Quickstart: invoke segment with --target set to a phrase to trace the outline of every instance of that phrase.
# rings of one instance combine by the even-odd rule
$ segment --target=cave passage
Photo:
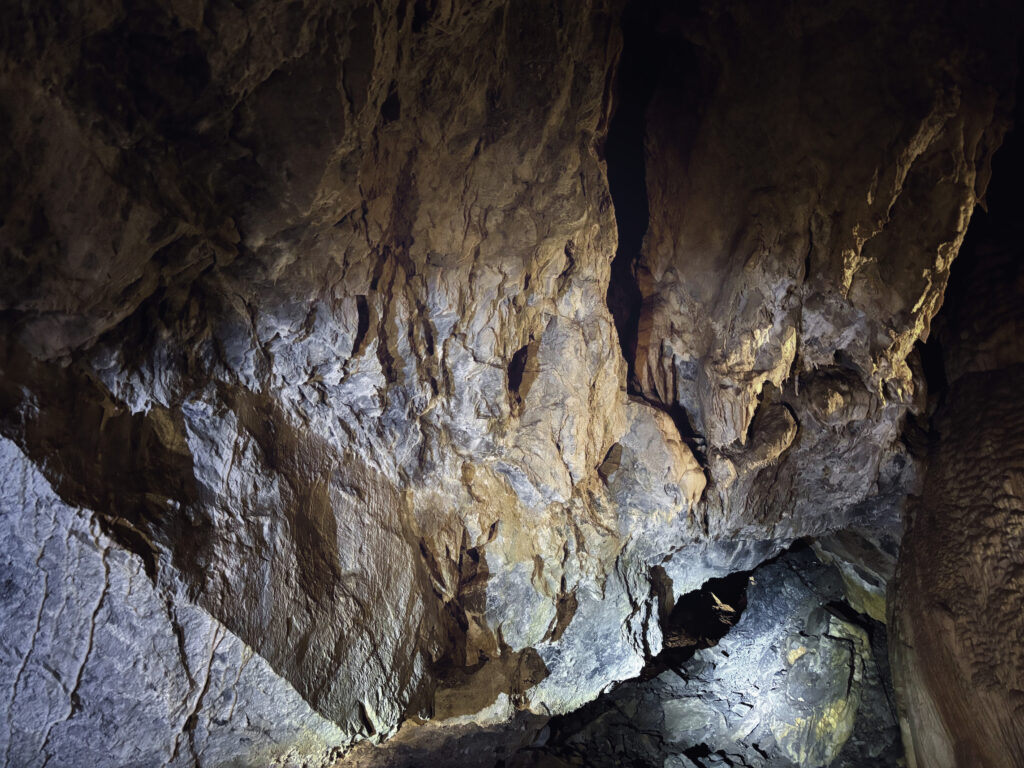
[[[515,765],[674,766],[681,768],[757,768],[807,764],[839,766],[896,765],[902,752],[892,699],[884,625],[857,612],[847,601],[839,571],[817,558],[808,542],[801,541],[753,569],[707,580],[700,588],[680,596],[659,620],[665,645],[636,678],[621,683],[575,712],[552,718],[529,750],[547,756],[552,762],[511,762]],[[789,738],[802,728],[817,735],[795,744]]]

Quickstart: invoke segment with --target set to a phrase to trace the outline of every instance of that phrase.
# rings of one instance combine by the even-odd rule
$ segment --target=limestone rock
[[[894,575],[896,566],[896,556],[901,530],[886,530],[848,529],[816,540],[813,545],[815,553],[825,563],[835,565],[842,575],[846,599],[853,608],[879,622],[886,622],[888,586]]]
[[[901,753],[899,731],[885,688],[886,671],[884,629],[868,619],[847,620],[836,614],[843,590],[838,572],[815,561],[808,551],[789,553],[753,572],[747,592],[747,606],[735,627],[714,646],[700,650],[691,658],[648,679],[626,682],[578,712],[549,722],[552,738],[535,742],[532,750],[548,758],[532,761],[525,749],[506,763],[516,766],[608,765],[692,765],[701,768],[724,765],[764,768],[771,766],[896,766]],[[881,634],[881,642],[872,642],[866,627]]]
[[[1024,317],[1019,207],[1005,199],[982,218],[958,272],[959,286],[940,318],[935,410],[930,424],[929,457],[924,493],[910,506],[908,524],[900,554],[890,618],[894,639],[891,650],[909,766],[1019,766],[1024,758],[1024,654],[1018,641],[1024,631],[1019,595],[1024,571],[1024,507],[1022,503],[1024,354],[1019,335],[1010,339],[1005,329],[1019,327]],[[1021,166],[1020,135],[1015,131],[1008,164],[999,168],[1003,185],[1016,185]]]
[[[633,269],[640,295],[634,383],[648,399],[680,411],[707,452],[709,525],[721,535],[745,537],[750,528],[770,529],[780,538],[822,533],[892,514],[893,500],[915,490],[917,468],[899,440],[904,417],[923,408],[923,383],[910,354],[915,341],[926,337],[972,209],[987,184],[989,160],[1005,125],[1001,109],[1008,90],[975,80],[977,68],[942,68],[948,78],[941,83],[932,76],[938,63],[963,56],[979,66],[1011,67],[998,53],[983,66],[969,27],[955,30],[910,7],[848,1],[785,9],[737,2],[685,10],[664,7],[647,23],[654,40],[637,40],[660,77],[646,110],[646,181],[651,221]],[[1015,25],[991,5],[971,23]],[[888,103],[915,104],[915,110],[892,110]]]
[[[255,724],[278,695],[288,716],[253,743],[287,751],[300,721],[319,735],[294,747],[312,762],[332,747],[387,739],[406,729],[471,729],[468,720],[527,722],[575,709],[642,670],[666,645],[660,617],[708,579],[755,566],[801,537],[894,530],[907,496],[920,490],[921,456],[907,445],[907,423],[925,411],[924,375],[913,346],[926,335],[1006,121],[1019,13],[1012,2],[956,3],[939,15],[929,3],[834,0],[808,8],[747,2],[650,3],[647,25],[632,26],[623,1],[461,0],[180,0],[70,4],[14,0],[0,12],[0,432],[38,471],[65,508],[52,535],[19,533],[12,607],[53,600],[39,581],[59,565],[66,583],[84,583],[65,637],[78,657],[91,605],[108,612],[118,593],[97,586],[97,561],[133,574],[131,600],[169,601],[168,612],[192,617],[171,687],[198,708],[195,679],[211,681],[187,732],[214,764],[251,760],[246,726],[211,710],[245,653],[253,656],[238,680]],[[19,743],[76,748],[55,722],[68,704],[32,708],[18,698]],[[80,564],[33,559],[74,530],[90,532]],[[617,250],[623,213],[634,203],[646,209],[635,253]],[[658,58],[638,109],[629,94],[639,50]],[[122,697],[72,716],[132,720]],[[182,732],[177,708],[154,719],[154,745]],[[153,609],[136,636],[166,639],[165,615]],[[612,176],[647,173],[635,196],[612,187]],[[645,169],[619,167],[623,140],[647,159]],[[803,760],[819,760],[801,731],[788,743]],[[213,675],[198,676],[211,647],[226,654]],[[637,300],[627,323],[617,313],[619,290]],[[825,641],[819,656],[830,664],[846,646]],[[33,511],[11,498],[11,527]]]
[[[1,684],[11,693],[0,726],[0,752],[8,766],[77,765],[212,765],[267,766],[330,765],[350,741],[345,732],[311,708],[298,692],[239,638],[169,584],[154,588],[140,560],[114,544],[89,513],[63,504],[40,473],[10,440],[0,440],[0,531],[6,546],[0,566],[0,623],[3,627]]]

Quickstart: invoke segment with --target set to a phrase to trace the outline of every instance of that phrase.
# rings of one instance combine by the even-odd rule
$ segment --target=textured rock
[[[433,710],[433,668],[500,656],[504,647],[541,646],[559,605],[583,581],[580,611],[613,637],[636,610],[621,586],[605,595],[601,585],[623,544],[614,533],[573,521],[609,447],[626,429],[617,346],[603,296],[615,230],[594,142],[609,105],[608,76],[617,49],[612,7],[406,6],[235,7],[222,3],[164,9],[92,8],[63,19],[16,6],[6,9],[5,113],[14,142],[4,161],[13,168],[46,158],[30,177],[18,173],[4,225],[5,267],[19,278],[5,286],[4,425],[37,461],[57,449],[50,476],[68,500],[95,509],[113,537],[143,555],[156,577],[182,580],[196,600],[271,663],[311,704],[353,736],[391,732],[407,713]],[[478,612],[461,575],[472,557],[506,578],[477,584],[487,607]],[[594,695],[617,674],[611,669],[537,707]],[[643,652],[621,644],[623,676],[635,670]],[[598,555],[564,566],[589,536]],[[465,39],[494,41],[487,63]],[[525,604],[532,607],[524,627],[512,628]],[[55,126],[52,134],[32,134],[39,120]],[[116,258],[90,246],[110,242]]]
[[[887,611],[887,589],[896,569],[896,555],[901,532],[890,527],[871,530],[860,528],[851,528],[822,538],[814,542],[814,551],[823,562],[836,565],[842,575],[846,599],[853,608],[877,621],[885,622]]]
[[[647,183],[651,222],[634,268],[641,299],[635,366],[636,384],[647,398],[679,412],[706,451],[708,527],[722,537],[771,530],[779,538],[825,533],[851,523],[878,524],[915,485],[916,465],[900,441],[903,418],[922,407],[923,387],[910,353],[915,340],[926,337],[972,209],[986,186],[989,158],[1003,131],[1006,89],[978,72],[1015,68],[998,46],[983,54],[973,35],[991,22],[1013,36],[1016,25],[992,5],[960,28],[947,27],[943,20],[905,5],[848,2],[786,7],[724,2],[708,13],[666,9],[650,27],[660,31],[664,76],[647,109]]]
[[[640,671],[667,643],[659,618],[708,579],[753,566],[810,534],[869,594],[864,606],[876,613],[902,503],[920,484],[919,458],[903,440],[908,417],[924,409],[923,377],[912,346],[925,336],[1006,121],[1019,12],[1012,3],[932,5],[836,0],[810,8],[744,2],[630,5],[645,21],[620,23],[623,2],[273,0],[65,4],[23,0],[0,8],[0,275],[0,427],[75,516],[61,516],[55,540],[85,519],[91,540],[142,570],[137,590],[195,618],[195,655],[222,635],[237,659],[249,647],[267,687],[298,693],[290,714],[332,723],[328,746],[392,737],[404,722],[423,731],[565,714]],[[615,251],[623,213],[638,202],[608,184],[623,141],[647,150],[643,252]],[[209,717],[210,763],[250,759],[240,728]],[[19,553],[14,603],[36,605],[41,574]],[[638,107],[628,95],[639,50],[657,62]],[[66,581],[90,583],[83,605],[94,605],[96,555],[80,568],[61,562]],[[879,558],[836,544],[853,525]],[[123,697],[110,709],[74,714],[130,722]],[[181,733],[177,712],[152,730],[161,744]],[[61,754],[81,743],[54,726],[48,745]],[[138,631],[165,637],[164,613],[154,612]],[[639,299],[633,318],[618,316],[618,291]],[[287,718],[266,742],[287,745],[294,729]],[[23,737],[44,740],[53,707]],[[93,631],[79,604],[70,637]],[[190,655],[175,684],[200,678]],[[321,746],[309,742],[301,760],[321,760]]]
[[[530,748],[518,752],[505,763],[514,766],[717,766],[897,766],[901,755],[899,729],[885,687],[885,639],[880,625],[862,618],[840,619],[842,589],[839,573],[816,562],[808,551],[787,554],[753,572],[746,592],[747,606],[735,627],[715,646],[697,651],[691,658],[646,680],[628,682],[576,713],[552,721]]]
[[[8,766],[77,765],[153,766],[230,765],[246,766],[328,764],[347,745],[346,733],[312,709],[267,663],[221,624],[168,585],[155,589],[138,558],[115,546],[90,514],[62,503],[39,472],[8,439],[0,440],[0,533],[6,546],[0,565],[0,619],[4,637],[0,649],[0,679],[9,696],[0,725],[0,752]]]
[[[1024,620],[1019,609],[1022,572],[1022,543],[1021,468],[1024,462],[1020,442],[1023,426],[1019,397],[1024,385],[1024,369],[1017,365],[996,376],[966,375],[950,390],[951,406],[935,423],[939,433],[925,494],[913,513],[901,556],[895,613],[900,629],[893,650],[897,680],[907,715],[907,740],[913,766],[1017,766],[1024,754],[1024,658],[1018,640],[1024,630]]]
[[[1014,330],[1024,325],[1024,271],[1021,256],[1022,228],[1015,196],[994,197],[990,216],[982,216],[957,272],[958,284],[942,314],[935,345],[937,405],[931,420],[929,466],[923,495],[911,505],[891,610],[893,672],[901,702],[908,766],[970,766],[1024,766],[1024,657],[1019,640],[1024,634],[1024,618],[1020,610],[1024,573],[1024,402],[1024,347]],[[1000,191],[1015,190],[1023,163],[1019,130],[1015,132],[1002,165],[997,168]]]

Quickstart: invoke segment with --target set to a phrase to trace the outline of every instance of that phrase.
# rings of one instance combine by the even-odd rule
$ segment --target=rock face
[[[61,503],[40,473],[9,440],[0,441],[0,454],[5,470],[0,492],[0,531],[7,546],[2,563],[3,585],[0,607],[4,620],[2,686],[10,694],[0,731],[0,752],[9,766],[76,765],[297,765],[308,759],[328,762],[345,742],[344,732],[318,714],[260,657],[217,621],[172,591],[154,587],[138,558],[115,546],[89,514]]]
[[[703,768],[707,766],[896,766],[901,755],[899,730],[876,661],[885,662],[884,628],[872,621],[865,625],[883,637],[874,643],[863,625],[839,617],[842,595],[839,573],[816,562],[807,551],[789,554],[752,572],[746,595],[748,605],[734,629],[712,648],[697,651],[691,659],[646,681],[626,683],[582,711],[553,722],[548,745],[536,748],[553,756],[550,765],[658,765]]]
[[[956,288],[943,311],[934,347],[938,397],[932,419],[929,459],[924,494],[912,504],[900,559],[892,619],[895,637],[892,649],[894,674],[900,684],[909,766],[1024,766],[1024,657],[1019,640],[1024,632],[1024,616],[1019,609],[1024,563],[1024,507],[1022,503],[1024,352],[1018,332],[1024,323],[1024,269],[1019,208],[1014,199],[998,193],[1017,184],[1024,157],[1019,129],[1001,154],[1000,178],[989,214],[982,216],[958,266]]]
[[[807,547],[792,550],[751,572],[709,581],[701,590],[685,596],[664,624],[666,650],[648,663],[639,679],[625,682],[575,712],[546,721],[520,715],[504,727],[406,728],[396,739],[378,748],[357,747],[342,762],[343,766],[411,768],[443,756],[453,764],[515,768],[567,768],[571,766],[672,766],[683,768],[792,766],[902,766],[902,747],[889,680],[885,625],[852,611],[844,599],[841,573],[819,562]],[[679,613],[689,614],[684,625],[697,636],[680,636]],[[715,623],[734,627],[727,631]]]
[[[656,21],[663,32],[665,74],[647,109],[647,185],[651,221],[635,268],[641,301],[635,365],[636,384],[647,399],[679,414],[703,450],[708,473],[707,525],[714,536],[763,538],[765,529],[782,538],[829,532],[847,523],[878,522],[892,502],[914,487],[914,463],[899,438],[906,413],[921,408],[923,391],[910,351],[926,335],[975,202],[985,188],[990,154],[999,141],[1001,91],[976,81],[978,57],[969,28],[953,29],[910,8],[871,3],[832,3],[810,7],[735,6],[694,17],[667,10]],[[939,63],[962,58],[974,63],[958,71]]]
[[[15,544],[2,568],[8,766],[70,755],[68,764],[261,764],[275,759],[325,765],[353,743],[391,738],[401,726],[519,723],[524,742],[543,719],[573,711],[640,671],[664,649],[674,605],[709,579],[752,568],[807,535],[842,569],[852,605],[880,617],[906,496],[919,490],[923,463],[904,437],[907,420],[925,409],[924,378],[913,345],[925,337],[1008,120],[1020,19],[1016,3],[930,5],[838,0],[822,4],[557,2],[179,0],[66,4],[23,0],[0,8],[0,381],[4,529]],[[815,658],[837,660],[847,645],[820,639]],[[113,726],[152,722],[146,738]]]

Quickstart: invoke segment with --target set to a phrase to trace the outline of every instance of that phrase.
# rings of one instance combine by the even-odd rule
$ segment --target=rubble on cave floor
[[[884,626],[854,611],[845,603],[841,577],[836,570],[819,562],[809,550],[800,547],[752,571],[746,591],[746,607],[738,621],[714,646],[697,649],[692,657],[650,679],[626,682],[579,712],[552,721],[548,765],[619,766],[628,765],[688,768],[731,766],[750,768],[897,766],[903,753],[889,695]]]
[[[819,561],[809,548],[801,545],[750,572],[710,581],[702,588],[678,599],[665,637],[689,637],[690,642],[671,645],[650,662],[640,678],[624,682],[580,710],[544,723],[533,716],[519,716],[506,726],[442,728],[421,725],[418,732],[372,750],[357,750],[343,765],[402,767],[429,764],[444,756],[459,755],[466,765],[512,768],[550,768],[634,766],[672,768],[893,768],[902,764],[903,751],[893,709],[884,625],[849,608],[839,571]],[[713,619],[731,609],[735,623],[713,637]]]

